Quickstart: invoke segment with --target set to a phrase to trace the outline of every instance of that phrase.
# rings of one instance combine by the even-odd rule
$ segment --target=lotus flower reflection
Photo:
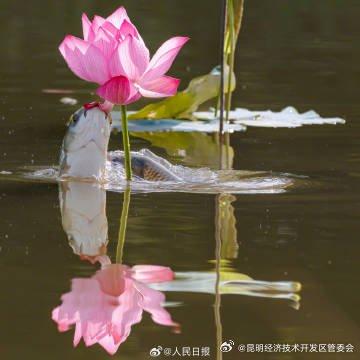
[[[99,16],[95,16],[92,23],[84,13],[82,18],[83,34],[83,40],[71,35],[67,35],[59,47],[61,53],[71,70],[80,78],[100,85],[97,91],[98,95],[112,103],[125,105],[138,100],[141,96],[153,98],[172,96],[176,93],[180,80],[166,75],[182,46],[188,41],[188,37],[174,37],[165,42],[150,59],[149,51],[135,26],[131,22],[124,7],[120,7],[106,19]]]
[[[114,264],[105,266],[90,278],[81,278],[73,279],[71,291],[62,296],[62,304],[53,310],[52,318],[58,325],[58,331],[63,332],[69,330],[71,326],[75,324],[75,331],[73,343],[77,347],[82,337],[86,346],[91,346],[98,343],[110,354],[115,354],[121,344],[126,340],[130,333],[132,325],[141,321],[143,311],[150,313],[154,322],[161,325],[174,327],[174,331],[180,326],[172,320],[170,314],[162,307],[166,297],[159,291],[150,288],[147,284],[170,281],[174,278],[174,274],[169,268],[158,266],[135,266],[131,268],[124,265]]]

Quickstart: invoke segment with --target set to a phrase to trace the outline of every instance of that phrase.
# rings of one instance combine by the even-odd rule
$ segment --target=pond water
[[[119,277],[120,288],[108,290],[118,294],[124,286],[129,292],[127,312],[119,315],[126,323],[120,331],[122,343],[113,358],[147,359],[151,348],[192,349],[209,350],[211,359],[308,359],[313,353],[239,353],[235,348],[226,354],[217,352],[218,345],[231,340],[238,344],[353,344],[356,353],[327,354],[328,358],[345,359],[358,358],[360,331],[359,249],[360,213],[359,177],[360,164],[358,76],[360,59],[359,26],[360,4],[356,0],[283,2],[255,0],[247,2],[236,62],[238,85],[234,98],[234,106],[260,110],[280,110],[290,104],[303,112],[312,109],[327,117],[344,117],[346,125],[305,127],[293,129],[252,128],[230,136],[234,169],[296,174],[306,185],[291,187],[280,193],[218,194],[183,192],[143,192],[131,194],[125,243],[122,252],[122,261],[128,268],[114,264],[110,282],[91,252],[101,248],[102,260],[116,262],[119,225],[124,197],[123,192],[104,191],[90,186],[77,192],[77,185],[60,188],[56,183],[2,178],[0,185],[0,321],[0,359],[103,359],[109,356],[100,345],[73,347],[74,329],[63,324],[58,332],[59,316],[55,309],[80,291],[84,317],[91,317],[99,303],[95,291],[105,291]],[[0,171],[31,171],[56,166],[66,120],[77,107],[60,101],[64,97],[74,98],[81,104],[93,99],[94,88],[73,76],[55,49],[66,33],[80,34],[80,13],[107,14],[120,4],[113,1],[49,1],[39,4],[17,0],[2,0],[0,7],[0,37],[2,48],[0,63]],[[153,52],[162,41],[175,34],[189,35],[192,39],[178,58],[171,73],[183,79],[183,86],[194,76],[206,73],[218,63],[218,1],[165,1],[123,1]],[[178,165],[217,168],[216,147],[212,136],[194,133],[131,138],[133,149],[138,150],[144,147]],[[96,233],[95,244],[88,242],[85,233],[73,231],[90,208],[95,210],[90,224],[84,228]],[[111,136],[110,150],[121,147],[121,134]],[[64,199],[75,214],[64,214]],[[129,268],[140,265],[162,266],[158,268]],[[90,256],[77,256],[87,250]],[[225,285],[224,280],[239,281]],[[72,290],[71,296],[59,298]],[[73,235],[70,243],[66,233]],[[170,282],[174,273],[177,280]]]

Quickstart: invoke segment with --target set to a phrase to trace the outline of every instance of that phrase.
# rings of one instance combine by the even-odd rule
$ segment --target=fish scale
[[[144,169],[144,180],[157,181],[164,181],[169,180],[168,178],[154,169],[151,168],[147,166]]]

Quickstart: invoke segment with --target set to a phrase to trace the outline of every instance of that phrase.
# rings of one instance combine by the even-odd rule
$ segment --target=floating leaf
[[[326,118],[321,116],[313,110],[308,111],[300,114],[294,107],[289,106],[278,112],[274,112],[270,110],[260,111],[254,111],[243,108],[237,108],[229,112],[229,118],[233,124],[237,124],[249,127],[259,127],[288,128],[299,127],[305,125],[317,125],[328,124],[332,125],[345,123],[344,119],[337,117]],[[206,111],[202,112],[195,112],[194,116],[199,119],[209,121],[213,121],[217,120],[212,111]]]
[[[167,119],[171,118],[184,119],[193,119],[192,113],[197,110],[199,106],[207,101],[217,97],[219,95],[220,83],[220,73],[218,67],[215,67],[209,74],[197,77],[191,80],[187,88],[183,91],[178,93],[174,96],[153,104],[148,105],[133,114],[129,115],[129,120],[142,119]],[[225,88],[228,89],[229,67],[225,67]],[[236,82],[235,75],[233,72],[231,78],[231,91],[235,90]]]

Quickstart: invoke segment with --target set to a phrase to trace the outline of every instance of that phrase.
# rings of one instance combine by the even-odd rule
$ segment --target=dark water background
[[[222,296],[223,340],[232,339],[239,343],[347,343],[360,346],[359,232],[360,200],[358,183],[360,174],[359,106],[360,54],[360,1],[320,0],[287,1],[253,0],[246,2],[245,16],[236,59],[237,88],[233,105],[249,108],[278,110],[290,104],[302,111],[313,109],[325,116],[342,116],[348,121],[345,126],[315,126],[296,129],[253,129],[231,136],[236,169],[271,170],[307,175],[319,182],[305,191],[274,195],[238,195],[234,204],[239,250],[238,257],[230,263],[233,268],[256,279],[273,281],[292,280],[303,283],[301,306],[297,312],[282,301],[242,296]],[[2,181],[0,185],[0,359],[102,359],[108,356],[100,346],[72,348],[73,330],[60,335],[50,317],[52,309],[59,304],[61,294],[68,291],[71,278],[92,275],[96,268],[73,254],[61,225],[57,185]],[[80,13],[106,15],[122,3],[114,1],[39,1],[2,0],[0,6],[0,170],[16,170],[25,166],[50,166],[58,163],[58,152],[64,132],[64,123],[73,109],[60,103],[62,95],[43,93],[44,89],[72,89],[80,104],[92,99],[92,86],[77,79],[66,67],[56,48],[66,33],[80,34]],[[132,196],[124,258],[127,264],[153,264],[169,266],[175,271],[199,271],[212,269],[215,250],[215,196],[194,194],[136,194]],[[171,73],[183,79],[183,86],[194,76],[206,73],[218,62],[219,1],[134,0],[123,3],[152,51],[164,40],[175,34],[189,35],[192,39],[179,56]],[[213,308],[214,296],[188,293],[169,293],[166,300],[180,302],[182,306],[169,308],[173,318],[182,324],[182,333],[177,335],[153,323],[148,315],[135,327],[114,358],[146,359],[152,346],[210,346],[215,360],[216,333]],[[107,193],[107,209],[110,241],[108,255],[114,257],[123,194]],[[304,359],[316,357],[311,354],[240,354],[234,351],[223,358],[262,359]],[[166,151],[134,137],[133,148],[149,147],[163,156]],[[356,354],[326,354],[326,358],[342,359],[357,358]],[[111,149],[120,147],[120,135],[111,139]],[[322,179],[327,179],[332,186],[324,185]]]

